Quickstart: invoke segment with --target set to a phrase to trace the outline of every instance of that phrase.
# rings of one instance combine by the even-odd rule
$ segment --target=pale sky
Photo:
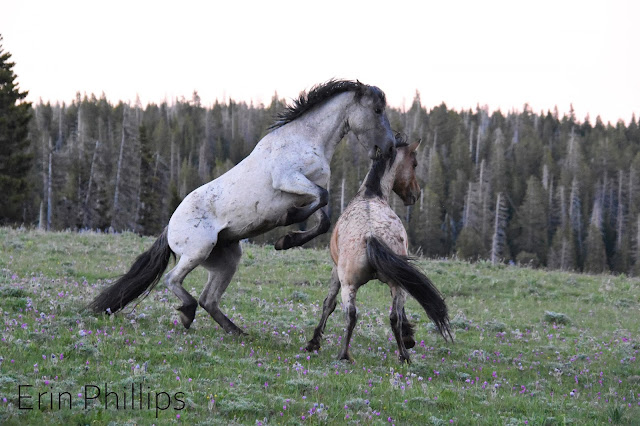
[[[110,101],[134,101],[138,95],[144,104],[183,96],[189,100],[196,89],[205,105],[228,99],[268,103],[275,92],[288,100],[309,87],[334,77],[352,79],[379,86],[386,93],[390,106],[409,107],[417,89],[424,107],[431,108],[443,102],[456,110],[486,105],[492,110],[521,110],[526,102],[537,112],[551,110],[556,106],[562,115],[572,103],[578,119],[602,117],[604,121],[630,120],[633,112],[640,118],[640,2],[635,0],[566,0],[373,1],[327,0],[316,2],[300,0],[288,1],[175,1],[0,0],[0,26],[4,50],[11,53],[21,90],[29,90],[29,101],[72,101],[76,92],[100,95],[103,91]]]

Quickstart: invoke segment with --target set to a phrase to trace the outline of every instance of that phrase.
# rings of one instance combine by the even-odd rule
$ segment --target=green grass
[[[241,266],[222,301],[223,309],[249,336],[229,337],[200,309],[189,332],[181,328],[175,308],[179,301],[161,285],[131,313],[97,317],[83,310],[85,304],[134,260],[154,240],[130,234],[117,235],[38,232],[0,228],[0,424],[253,424],[352,423],[377,424],[482,424],[491,425],[640,424],[640,364],[636,359],[640,345],[640,280],[621,276],[590,276],[457,261],[419,261],[420,265],[447,298],[456,343],[448,344],[439,337],[416,301],[408,300],[407,313],[416,321],[418,345],[411,351],[413,363],[408,366],[397,363],[395,343],[388,324],[389,288],[373,281],[358,292],[359,319],[351,344],[356,364],[336,361],[344,320],[338,311],[329,319],[323,348],[313,355],[302,350],[319,317],[332,265],[327,250],[296,249],[278,253],[273,248],[245,244]],[[206,276],[198,269],[186,279],[184,287],[197,296]],[[116,391],[121,407],[117,410],[113,394],[105,404],[105,392]],[[94,396],[98,388],[102,394],[85,408],[85,396]],[[132,383],[134,387],[134,409],[130,408]],[[121,405],[126,393],[127,410]]]

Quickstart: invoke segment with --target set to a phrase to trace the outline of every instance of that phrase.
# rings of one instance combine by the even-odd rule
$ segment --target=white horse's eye
[[[380,107],[376,108],[374,109],[376,110],[374,110],[376,114],[381,114],[383,112],[382,108],[378,108]]]

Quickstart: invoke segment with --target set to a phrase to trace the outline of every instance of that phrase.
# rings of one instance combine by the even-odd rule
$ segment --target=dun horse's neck
[[[382,198],[385,202],[388,202],[393,188],[394,181],[396,168],[395,164],[392,165],[384,176],[380,183],[381,186]]]
[[[391,159],[387,159],[383,163],[377,165],[384,168],[382,176],[379,176],[380,170],[376,170],[376,164],[374,163],[367,174],[361,186],[358,191],[357,196],[363,198],[375,196],[388,203],[393,186],[398,163],[397,158],[389,167],[388,163]]]

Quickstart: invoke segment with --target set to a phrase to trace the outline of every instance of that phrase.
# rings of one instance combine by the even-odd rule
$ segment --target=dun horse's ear
[[[412,152],[417,150],[421,143],[421,139],[418,139],[417,141],[411,144],[409,148],[410,148],[409,151]]]

